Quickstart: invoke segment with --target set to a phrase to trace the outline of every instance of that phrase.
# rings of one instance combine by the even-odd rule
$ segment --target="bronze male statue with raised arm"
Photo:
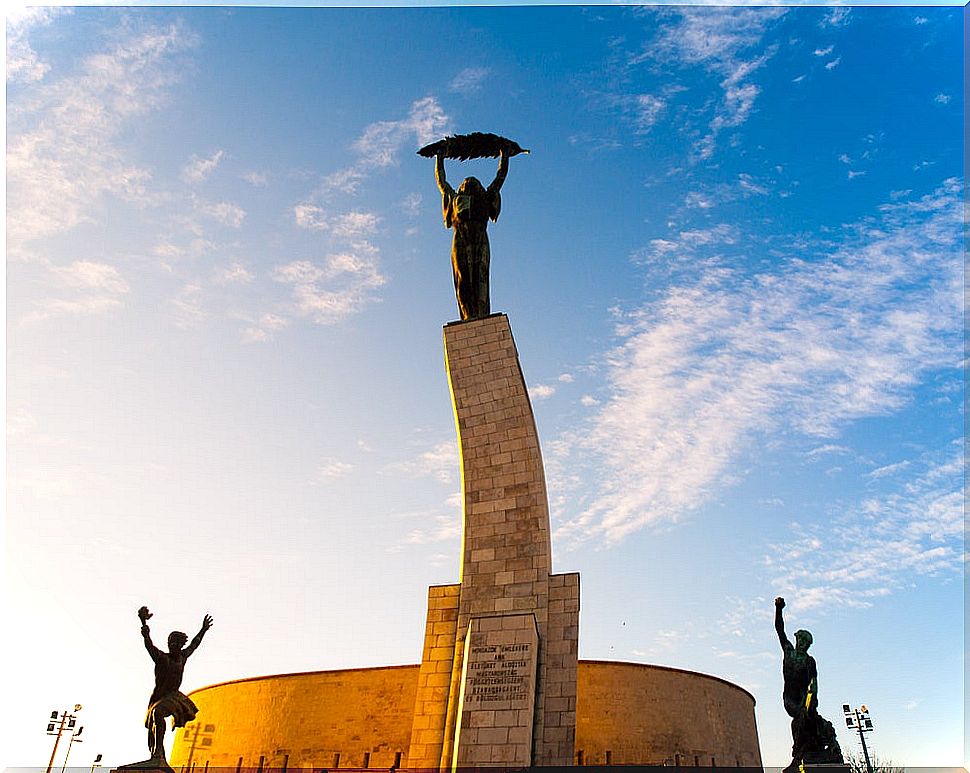
[[[775,627],[783,653],[783,701],[786,712],[792,717],[791,728],[793,741],[792,760],[784,773],[795,773],[803,763],[844,763],[833,725],[818,714],[818,682],[816,662],[807,652],[814,639],[808,630],[796,630],[794,646],[786,636],[783,618],[784,598],[778,596],[775,600]]]
[[[182,727],[195,718],[198,710],[194,703],[180,691],[186,661],[200,645],[205,634],[213,624],[213,618],[206,613],[199,631],[186,647],[187,635],[179,631],[174,631],[167,637],[168,652],[161,651],[152,642],[147,621],[153,616],[145,605],[138,610],[144,644],[155,665],[155,686],[150,698],[145,723],[148,732],[149,760],[125,768],[145,768],[168,769],[163,742],[166,729],[166,718],[172,716],[174,727]]]

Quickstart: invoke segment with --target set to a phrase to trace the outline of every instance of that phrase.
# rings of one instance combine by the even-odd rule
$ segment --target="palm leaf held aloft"
[[[461,160],[476,158],[498,157],[504,149],[509,157],[530,151],[520,147],[515,141],[490,133],[475,132],[470,134],[450,136],[422,147],[417,153],[424,157],[433,158],[440,153],[446,158]]]

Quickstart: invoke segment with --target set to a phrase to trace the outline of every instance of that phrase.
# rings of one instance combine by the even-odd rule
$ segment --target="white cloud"
[[[450,120],[434,97],[427,96],[412,103],[408,115],[404,119],[376,122],[367,126],[361,135],[352,145],[359,158],[353,165],[326,176],[323,181],[320,193],[325,196],[337,192],[356,194],[362,182],[375,170],[397,165],[400,152],[406,146],[416,148],[434,140],[447,133]]]
[[[581,397],[580,401],[583,406],[590,407],[595,406],[600,404],[600,401],[594,397],[590,395],[586,394]]]
[[[757,195],[762,196],[768,195],[769,189],[762,184],[758,183],[752,175],[744,173],[738,175],[739,186],[743,194]]]
[[[255,323],[245,328],[242,334],[242,341],[245,343],[260,343],[268,341],[272,339],[274,333],[284,328],[289,324],[287,319],[272,313],[263,313]]]
[[[419,515],[431,523],[431,528],[421,528],[410,531],[404,539],[407,544],[427,544],[457,540],[461,533],[461,520],[459,515],[453,512],[448,514],[423,513]]]
[[[214,152],[210,157],[201,159],[193,155],[190,161],[182,170],[182,176],[185,181],[192,183],[199,183],[204,181],[212,174],[219,164],[224,155],[224,151],[220,149]]]
[[[334,235],[341,238],[352,239],[372,235],[377,229],[380,219],[377,214],[370,212],[353,211],[335,217],[331,226]]]
[[[489,68],[479,67],[469,67],[460,71],[453,79],[449,85],[450,90],[456,92],[466,95],[472,94],[479,91],[490,73]]]
[[[883,466],[873,470],[868,473],[868,477],[876,479],[892,475],[908,468],[911,463],[908,459],[903,461]]]
[[[819,26],[823,27],[839,27],[846,26],[850,22],[851,10],[849,7],[841,6],[837,6],[832,8],[821,21]]]
[[[74,262],[66,267],[52,268],[54,275],[62,282],[72,287],[82,289],[99,290],[111,294],[123,294],[129,292],[129,286],[115,267],[107,264],[83,260]]]
[[[666,238],[658,238],[650,241],[648,247],[637,252],[635,256],[636,261],[661,267],[671,272],[686,268],[695,271],[698,264],[713,266],[719,260],[709,257],[699,257],[698,252],[703,250],[709,256],[708,250],[713,247],[730,246],[737,244],[740,237],[740,230],[732,224],[720,223],[705,229],[694,229],[681,231]]]
[[[8,208],[7,228],[8,246],[19,252],[28,241],[67,230],[92,219],[105,194],[141,203],[150,197],[145,187],[151,177],[149,170],[129,160],[116,140],[132,121],[161,105],[180,70],[173,60],[195,41],[176,25],[135,33],[104,51],[84,58],[76,74],[54,80],[47,76],[8,104],[7,180]]]
[[[201,213],[223,224],[233,228],[240,228],[246,216],[246,212],[242,208],[235,204],[230,202],[221,202],[211,203],[199,202],[197,206]]]
[[[95,261],[81,260],[62,267],[54,266],[49,269],[51,275],[62,288],[73,291],[73,296],[48,298],[35,303],[34,309],[21,320],[28,323],[61,316],[102,314],[118,309],[122,304],[120,297],[128,293],[131,288],[116,267]]]
[[[831,444],[826,444],[812,449],[805,454],[806,458],[812,459],[829,454],[843,455],[852,454],[851,449],[843,445]]]
[[[316,485],[326,481],[345,477],[354,469],[354,465],[332,458],[326,458],[319,465],[311,481],[311,485]]]
[[[67,9],[35,7],[8,9],[5,15],[6,23],[6,78],[9,83],[32,83],[42,80],[50,70],[50,65],[40,59],[26,37],[32,28],[49,24],[58,14],[71,12]]]
[[[431,477],[443,483],[449,484],[454,482],[457,478],[459,463],[457,440],[447,440],[439,443],[432,448],[421,453],[413,459],[388,465],[387,470],[402,473],[410,477]]]
[[[771,25],[787,12],[783,8],[734,8],[730,9],[686,8],[677,10],[676,21],[663,27],[660,34],[643,55],[662,61],[701,66],[709,72],[720,76],[723,98],[710,122],[709,133],[695,144],[695,151],[700,159],[710,158],[715,151],[717,137],[726,128],[738,127],[747,120],[761,89],[751,79],[773,53],[773,49],[759,54],[754,51]]]
[[[934,98],[934,102],[941,104],[948,104],[951,100],[951,96],[947,94],[943,93],[938,93]]]
[[[219,280],[225,283],[239,283],[243,284],[251,282],[255,279],[255,275],[240,263],[236,262],[221,269],[218,273]]]
[[[830,71],[838,67],[841,61],[841,57],[837,57],[835,60],[830,61],[825,64],[825,69]]]
[[[329,224],[322,209],[318,206],[308,203],[302,203],[295,206],[293,210],[295,222],[299,227],[311,230],[325,230],[329,228]]]
[[[538,384],[528,388],[529,397],[533,400],[541,400],[550,397],[555,393],[556,389],[554,386],[541,384]]]
[[[803,610],[830,607],[864,607],[923,576],[958,575],[964,570],[963,531],[963,471],[964,461],[960,444],[955,444],[940,457],[920,460],[921,471],[887,493],[864,500],[823,528],[794,526],[795,536],[789,543],[771,546],[765,560],[780,591],[791,598],[793,608]]]
[[[187,283],[180,290],[176,297],[169,301],[174,310],[176,326],[183,329],[195,328],[207,319],[208,315],[202,304],[203,293],[201,285],[197,283]]]
[[[831,45],[823,49],[817,49],[813,52],[815,56],[819,57],[823,57],[829,55],[834,50],[834,46]]]
[[[807,259],[793,258],[775,270],[744,279],[727,269],[709,270],[702,277],[671,288],[663,299],[628,316],[617,330],[622,343],[608,356],[611,396],[576,443],[586,452],[591,475],[599,478],[599,495],[562,527],[561,534],[618,539],[649,524],[680,519],[729,482],[733,463],[753,439],[779,429],[824,438],[835,437],[841,427],[858,418],[892,413],[906,403],[924,371],[958,365],[962,309],[962,185],[952,179],[933,194],[917,201],[884,205],[878,219],[855,224],[842,247]],[[678,470],[678,475],[658,476],[656,470]]]
[[[402,203],[402,209],[408,216],[412,217],[420,215],[423,198],[421,194],[413,191],[406,196]]]
[[[379,272],[377,261],[377,249],[368,243],[363,241],[354,244],[351,250],[328,256],[322,265],[309,261],[296,261],[276,267],[272,273],[275,281],[292,286],[295,313],[308,318],[317,324],[333,324],[357,312],[365,305],[375,300],[374,291],[385,283],[386,279]]]
[[[257,187],[261,187],[266,185],[268,181],[267,174],[260,172],[252,171],[254,172],[249,172],[243,175],[243,179],[250,184]]]
[[[571,383],[575,381],[575,377],[569,373],[563,373],[559,375],[557,380],[563,383]]]
[[[446,130],[449,119],[433,95],[417,100],[412,104],[407,119],[377,122],[366,127],[362,135],[354,144],[354,148],[361,157],[360,164],[366,167],[381,168],[398,164],[398,156],[403,146],[413,144],[415,148],[439,138]]]
[[[644,132],[654,125],[659,119],[667,105],[665,100],[650,94],[640,94],[633,97],[633,105],[634,123],[638,132]]]
[[[33,311],[24,316],[23,323],[30,323],[61,316],[105,314],[121,307],[121,301],[116,297],[101,295],[95,296],[84,296],[72,299],[53,298],[39,302]]]

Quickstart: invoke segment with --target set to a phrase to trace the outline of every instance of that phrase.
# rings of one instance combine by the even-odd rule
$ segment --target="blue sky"
[[[174,627],[194,632],[208,610],[217,623],[186,673],[185,688],[259,674],[418,661],[427,585],[456,581],[460,510],[454,427],[442,359],[441,326],[457,316],[433,166],[413,151],[450,132],[497,131],[533,151],[512,161],[500,220],[492,226],[492,308],[509,314],[536,412],[551,495],[555,570],[582,572],[581,657],[657,663],[717,674],[753,692],[765,764],[784,765],[790,744],[771,599],[787,596],[789,625],[814,632],[822,712],[840,726],[842,703],[871,707],[875,754],[908,765],[965,765],[963,470],[963,11],[957,8],[322,8],[33,9],[7,19],[7,498],[5,579],[8,618],[20,634],[2,726],[3,765],[44,765],[51,749],[42,729],[49,711],[82,702],[86,742],[70,759],[84,766],[100,751],[110,766],[141,758],[151,667],[140,646],[136,608],[151,606],[158,639]],[[494,175],[494,160],[448,165],[449,180]]]

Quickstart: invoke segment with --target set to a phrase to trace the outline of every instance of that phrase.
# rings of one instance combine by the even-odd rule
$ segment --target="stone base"
[[[174,773],[173,769],[169,766],[165,760],[151,759],[141,761],[120,766],[111,770],[111,773],[118,773],[134,771],[138,771],[141,773],[149,772],[166,773]]]

